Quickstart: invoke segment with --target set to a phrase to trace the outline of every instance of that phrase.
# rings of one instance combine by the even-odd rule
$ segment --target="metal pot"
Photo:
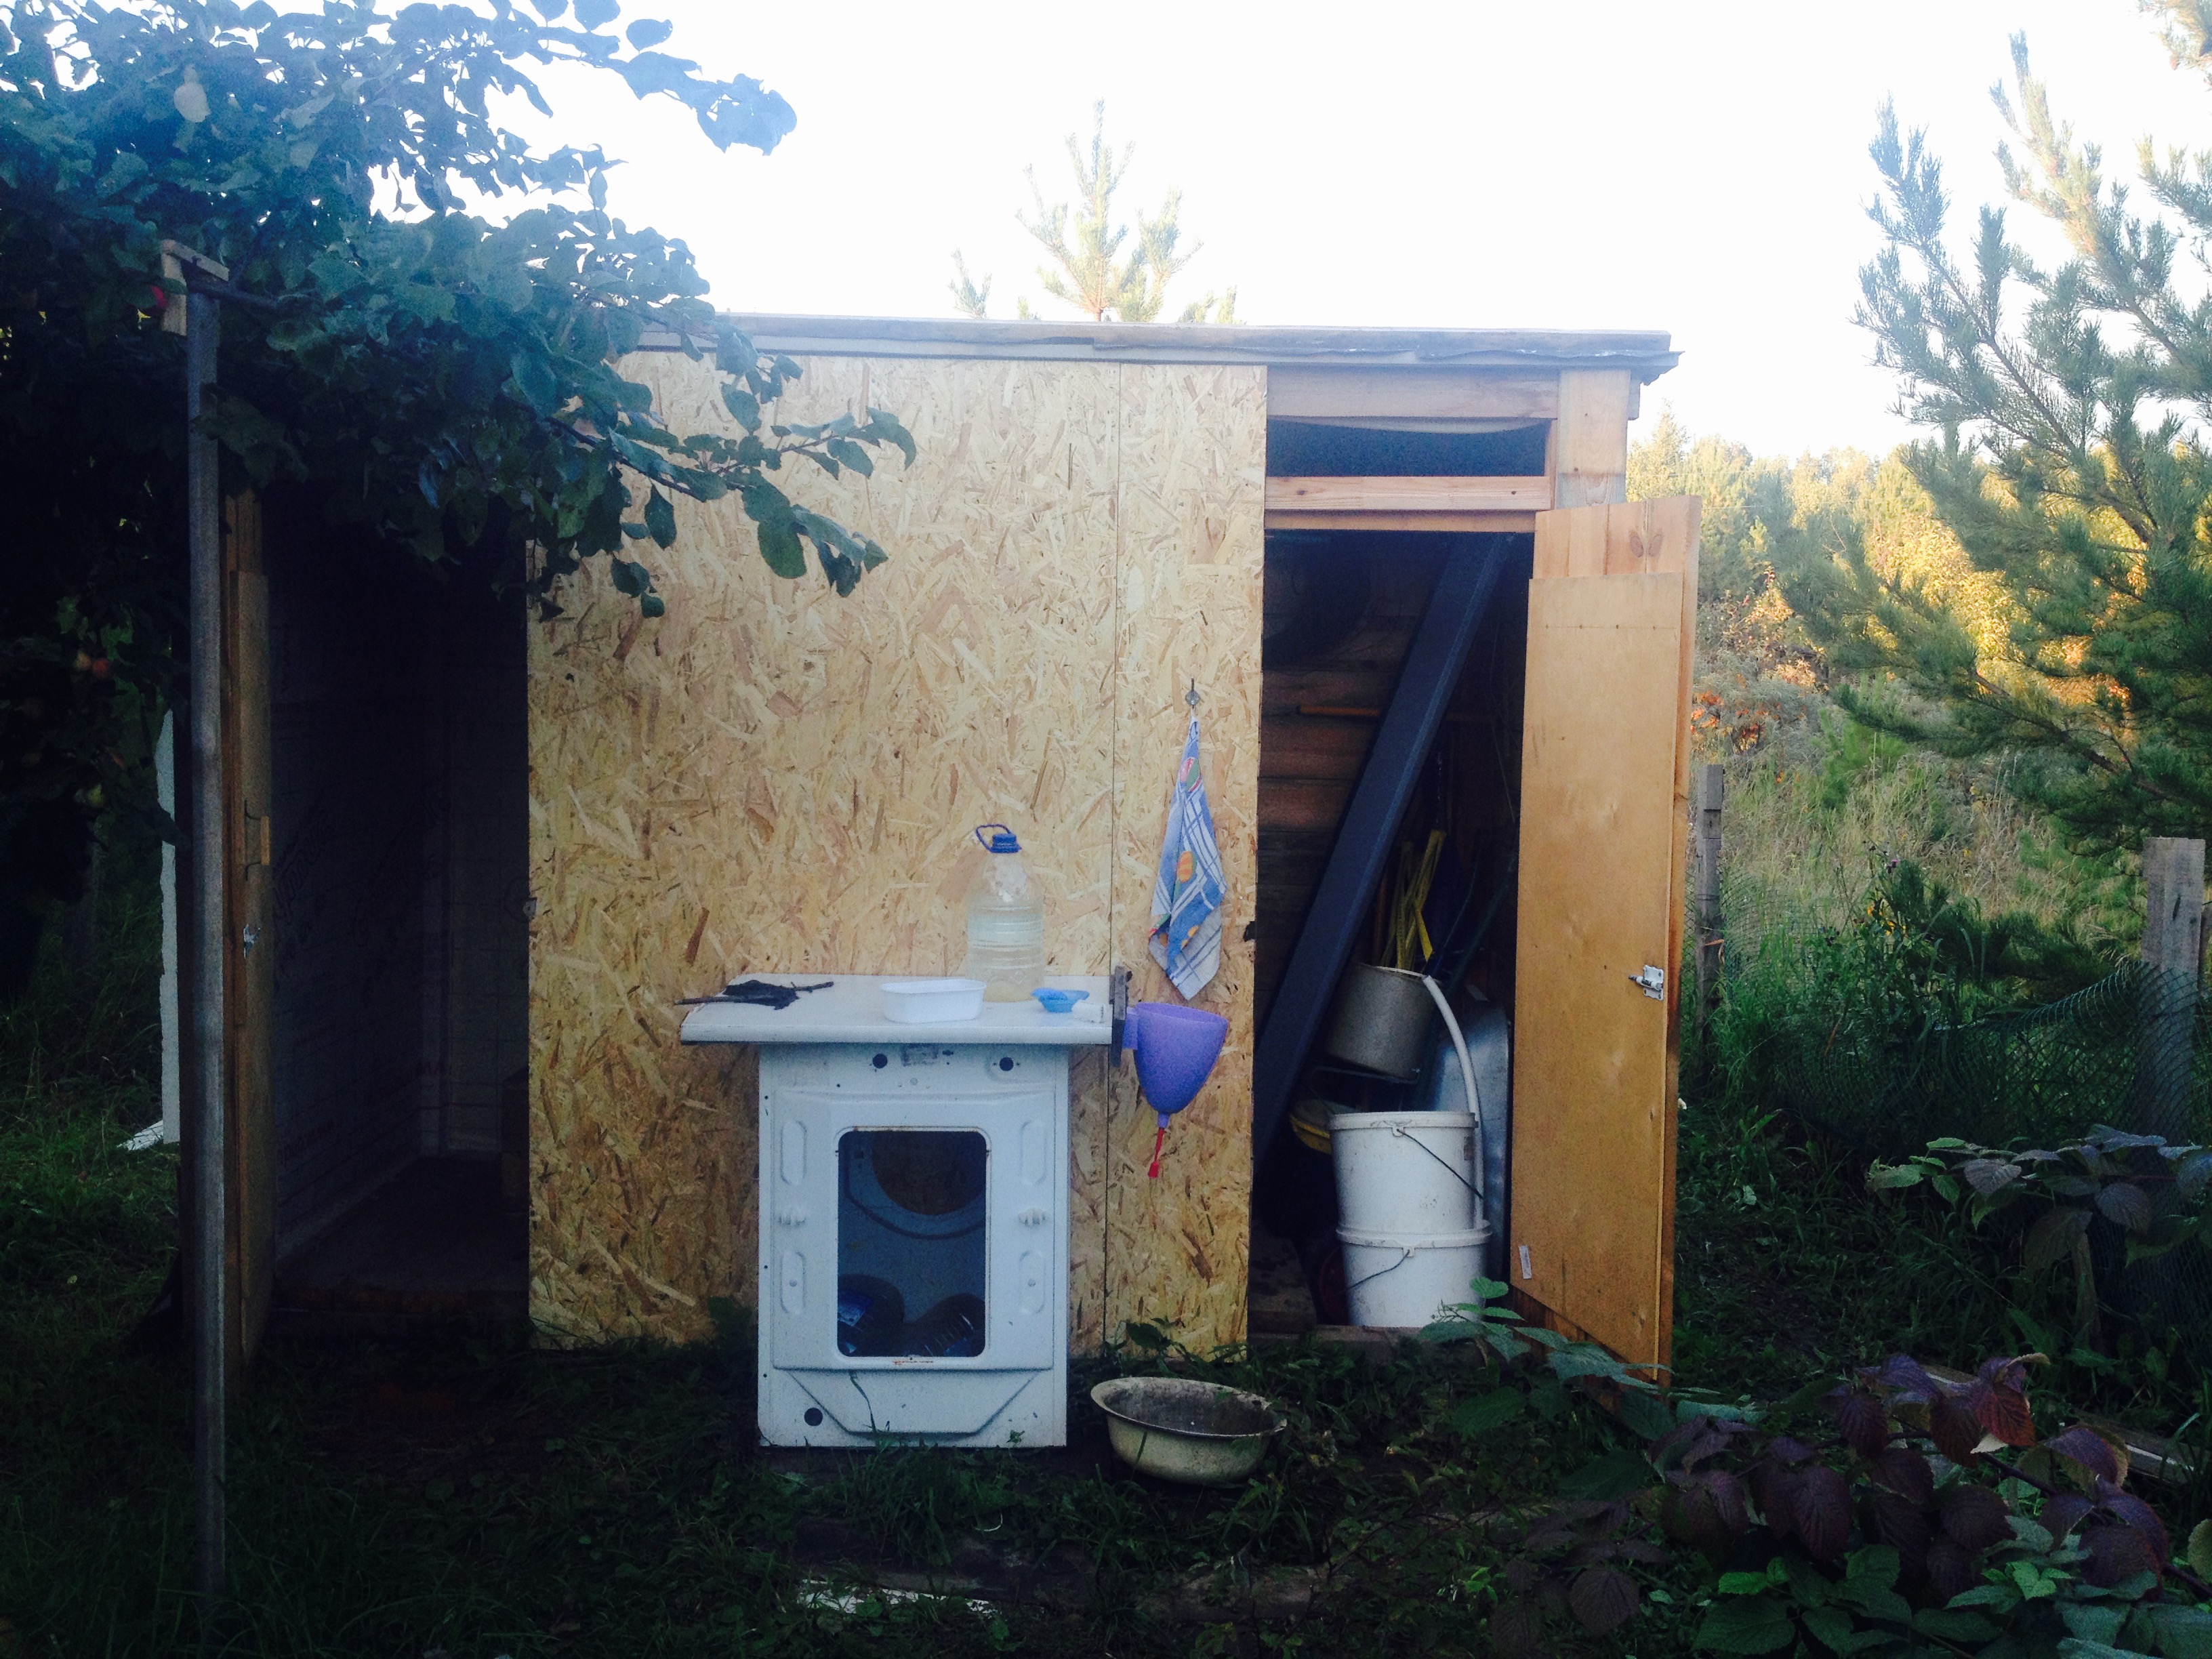
[[[1419,973],[1357,963],[1348,967],[1340,982],[1322,1048],[1328,1056],[1396,1079],[1410,1078],[1420,1070],[1434,1006]]]
[[[1192,1379],[1127,1376],[1096,1385],[1090,1396],[1109,1419],[1109,1440],[1117,1456],[1139,1472],[1183,1484],[1217,1486],[1249,1478],[1265,1455],[1269,1442],[1288,1425],[1269,1401],[1257,1395]]]

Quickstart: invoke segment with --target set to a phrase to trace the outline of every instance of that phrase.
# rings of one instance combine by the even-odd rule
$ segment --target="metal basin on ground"
[[[1268,1401],[1258,1395],[1197,1380],[1159,1376],[1112,1379],[1092,1389],[1091,1398],[1108,1417],[1110,1442],[1116,1455],[1137,1471],[1186,1485],[1226,1485],[1248,1478],[1261,1462],[1273,1437],[1286,1426],[1286,1421]]]

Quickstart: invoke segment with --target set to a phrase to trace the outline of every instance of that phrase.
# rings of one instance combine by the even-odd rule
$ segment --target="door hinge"
[[[1632,983],[1638,985],[1648,998],[1654,1000],[1664,1000],[1667,976],[1664,969],[1647,963],[1638,974],[1628,975]]]

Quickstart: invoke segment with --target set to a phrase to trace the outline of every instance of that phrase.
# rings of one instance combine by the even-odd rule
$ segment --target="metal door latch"
[[[1647,963],[1638,974],[1628,975],[1632,982],[1640,988],[1647,997],[1653,1000],[1664,1000],[1666,980],[1665,969]]]

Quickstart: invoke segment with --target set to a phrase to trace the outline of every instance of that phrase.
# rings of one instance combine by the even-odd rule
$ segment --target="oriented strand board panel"
[[[1193,1003],[1229,1018],[1228,1041],[1206,1089],[1172,1122],[1160,1179],[1147,1178],[1156,1119],[1140,1102],[1132,1065],[1115,1076],[1106,1188],[1106,1328],[1113,1335],[1131,1318],[1167,1323],[1194,1350],[1243,1338],[1249,1251],[1254,945],[1247,939],[1256,900],[1266,403],[1266,370],[1239,366],[1131,366],[1124,368],[1118,672],[1115,691],[1113,940],[1116,960],[1133,968],[1132,1000],[1181,1001],[1147,952],[1151,906],[1170,785],[1187,734],[1192,683],[1200,694],[1201,753],[1227,890],[1221,970]]]
[[[1695,585],[1698,502],[1686,499],[1548,514],[1540,523],[1529,604],[1522,775],[1510,1271],[1513,1287],[1632,1361],[1665,1364],[1671,1327],[1677,1000],[1686,824],[1686,668]],[[1633,981],[1650,968],[1665,973],[1665,994],[1651,998]]]
[[[669,613],[647,622],[595,572],[566,584],[562,618],[532,627],[531,702],[533,924],[532,1004],[532,1311],[544,1324],[580,1338],[699,1331],[710,1296],[752,1301],[757,1076],[750,1053],[679,1048],[680,1000],[754,970],[944,973],[957,967],[975,823],[1015,823],[1048,905],[1048,968],[1061,974],[1106,971],[1110,859],[1115,454],[1120,370],[1114,365],[814,360],[776,418],[816,422],[862,400],[897,410],[921,445],[918,465],[834,482],[811,466],[783,475],[796,496],[883,542],[892,559],[842,601],[817,576],[783,581],[767,570],[736,502],[679,506],[679,541],[652,559]],[[723,424],[712,369],[672,356],[632,359],[625,371],[652,381],[678,430]],[[1096,1310],[1103,1282],[1095,1217],[1075,1249],[1076,1301]]]
[[[1117,961],[1152,972],[1145,948],[1153,868],[1188,678],[1207,691],[1208,775],[1231,888],[1225,968],[1205,999],[1234,1021],[1218,1084],[1187,1113],[1182,1186],[1116,1212],[1111,1195],[1143,1109],[1093,1054],[1073,1074],[1071,1322],[1078,1350],[1094,1348],[1139,1304],[1201,1344],[1242,1334],[1249,1182],[1249,945],[1256,755],[1264,370],[1054,362],[813,358],[775,416],[809,422],[865,403],[897,410],[921,446],[917,465],[833,481],[809,465],[784,476],[797,499],[879,539],[892,556],[850,599],[769,574],[736,503],[679,507],[679,542],[651,559],[669,614],[649,623],[592,571],[565,585],[562,618],[533,625],[531,646],[532,1291],[534,1316],[574,1339],[701,1330],[708,1298],[753,1297],[757,1071],[750,1051],[681,1049],[679,999],[753,970],[942,973],[957,967],[975,823],[1012,823],[1046,895],[1050,969],[1102,974]],[[723,423],[712,371],[672,356],[633,359],[625,371],[653,383],[678,430]],[[1121,1267],[1109,1255],[1109,1216],[1119,1214]]]

